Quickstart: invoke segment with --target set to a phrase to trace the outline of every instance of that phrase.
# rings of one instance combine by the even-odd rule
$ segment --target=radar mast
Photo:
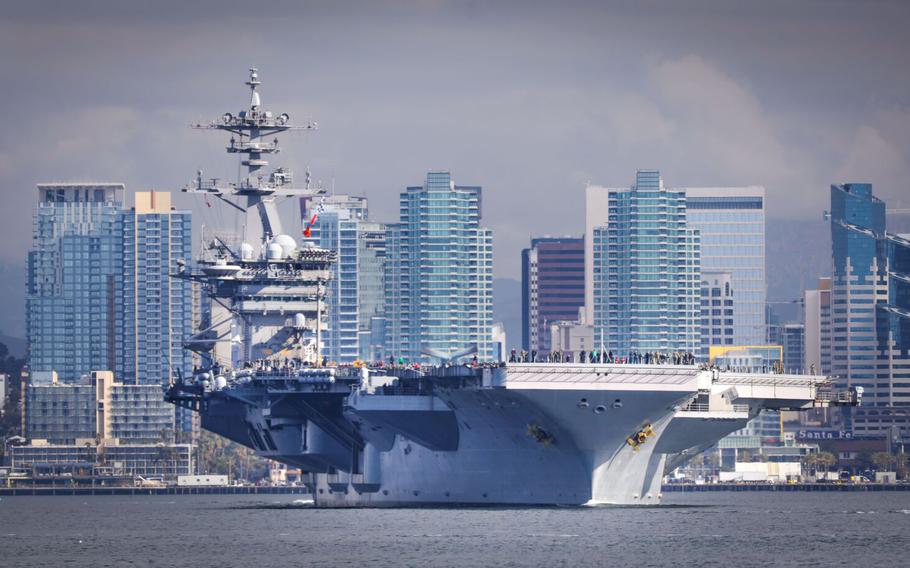
[[[238,369],[258,369],[264,372],[279,365],[319,364],[325,305],[325,283],[329,280],[336,253],[309,242],[300,243],[282,231],[276,203],[279,198],[319,195],[325,190],[310,185],[308,171],[304,187],[294,187],[291,171],[280,167],[265,176],[266,157],[279,151],[277,135],[290,130],[315,130],[315,122],[295,127],[287,113],[276,115],[262,107],[259,89],[261,82],[256,68],[251,68],[249,79],[245,83],[250,89],[249,107],[236,115],[227,112],[218,120],[205,124],[192,124],[191,128],[224,131],[232,134],[226,152],[239,155],[247,173],[234,183],[224,183],[217,179],[206,180],[199,171],[195,182],[184,188],[184,192],[212,195],[246,215],[242,241],[235,243],[216,236],[203,244],[203,254],[191,268],[184,267],[176,276],[200,283],[211,302],[200,330],[185,343],[185,347],[203,356],[226,380],[236,376]],[[253,231],[257,224],[250,216],[258,216],[262,232]],[[261,244],[258,253],[253,245]]]
[[[276,114],[262,108],[260,93],[257,88],[261,85],[257,68],[253,67],[245,84],[250,88],[250,106],[236,115],[227,112],[218,120],[190,125],[195,129],[227,131],[232,134],[226,150],[229,154],[242,154],[241,165],[246,168],[246,176],[233,183],[224,183],[217,179],[203,179],[202,172],[198,172],[195,182],[185,188],[183,192],[211,194],[248,215],[255,211],[258,215],[262,230],[260,240],[264,242],[282,233],[281,225],[276,206],[276,198],[312,196],[324,193],[323,188],[310,186],[308,174],[305,186],[301,188],[293,188],[293,175],[288,169],[279,167],[265,177],[264,169],[269,163],[266,156],[280,152],[277,135],[291,130],[308,131],[317,130],[317,123],[311,122],[301,125],[293,125],[287,113]],[[247,217],[244,239],[251,242],[250,223]],[[265,139],[275,136],[271,141]]]

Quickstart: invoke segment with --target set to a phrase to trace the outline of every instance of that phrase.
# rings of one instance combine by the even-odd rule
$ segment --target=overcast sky
[[[832,181],[870,181],[879,197],[910,208],[910,2],[590,2],[320,2],[193,2],[43,2],[4,2],[0,17],[0,72],[3,78],[4,127],[0,134],[0,291],[21,306],[24,257],[30,244],[36,183],[52,181],[123,181],[130,191],[179,189],[202,167],[209,176],[236,177],[236,161],[223,153],[223,136],[186,129],[188,123],[240,110],[249,102],[244,82],[250,65],[259,66],[264,107],[320,123],[316,134],[285,136],[282,153],[272,163],[305,168],[340,193],[366,194],[375,220],[396,220],[398,191],[422,181],[428,169],[450,169],[458,183],[484,187],[484,223],[493,228],[496,277],[519,277],[519,252],[533,234],[582,234],[584,184],[626,186],[639,168],[659,168],[670,186],[765,185],[771,220],[819,222]],[[22,336],[22,309],[13,307],[0,316],[0,331]],[[213,212],[198,210],[197,222],[216,223]]]

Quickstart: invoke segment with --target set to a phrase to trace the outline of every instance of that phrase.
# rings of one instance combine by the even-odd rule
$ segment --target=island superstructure
[[[262,140],[292,128],[288,114],[275,116],[261,108],[257,70],[250,70],[250,108],[202,127],[227,131],[234,135],[226,151],[245,154],[246,178],[229,185],[201,177],[186,191],[212,194],[246,214],[242,241],[236,244],[217,236],[208,242],[202,259],[176,276],[200,281],[212,304],[211,321],[187,344],[209,362],[193,376],[173,381],[166,393],[167,400],[200,413],[202,427],[254,449],[258,454],[302,469],[318,506],[404,506],[422,504],[580,505],[587,503],[654,504],[659,502],[663,474],[742,426],[763,408],[799,410],[827,404],[857,404],[860,391],[834,393],[825,377],[792,375],[731,373],[696,365],[605,363],[526,363],[458,365],[446,360],[438,367],[403,366],[325,366],[319,352],[325,312],[324,291],[335,254],[282,233],[276,206],[280,197],[319,194],[318,187],[293,188],[291,172],[280,168],[265,176],[263,155],[278,152],[277,143]]]
[[[226,152],[243,155],[241,165],[246,167],[247,176],[230,185],[217,179],[204,180],[200,171],[195,183],[185,188],[184,192],[210,194],[243,214],[242,241],[233,243],[224,235],[216,234],[204,244],[204,253],[193,270],[187,270],[177,276],[196,280],[202,284],[211,303],[209,324],[192,337],[186,346],[202,355],[215,368],[207,372],[210,382],[219,380],[217,369],[223,368],[238,372],[256,361],[294,360],[309,363],[318,361],[325,287],[336,253],[306,243],[300,247],[293,237],[283,232],[277,206],[280,198],[308,196],[323,193],[322,189],[311,186],[308,179],[303,187],[295,187],[291,171],[279,167],[265,176],[266,156],[279,152],[277,136],[271,142],[264,139],[289,130],[314,129],[316,125],[293,126],[287,113],[275,115],[261,107],[257,69],[251,69],[247,84],[251,91],[249,108],[234,115],[226,113],[217,121],[192,127],[225,131],[232,134]]]

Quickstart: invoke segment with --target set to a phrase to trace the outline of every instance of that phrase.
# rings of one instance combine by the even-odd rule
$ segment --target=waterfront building
[[[13,469],[30,472],[34,475],[49,475],[65,473],[72,475],[91,475],[117,477],[130,477],[139,476],[146,479],[160,479],[167,482],[176,482],[178,476],[193,474],[193,446],[189,444],[71,445],[51,444],[40,440],[26,445],[10,447],[9,464]]]
[[[802,374],[805,372],[803,367],[805,358],[805,325],[797,323],[789,323],[782,326],[782,339],[781,344],[783,348],[783,368],[786,373],[797,374]]]
[[[606,223],[592,228],[593,266],[594,339],[596,347],[624,356],[631,352],[697,352],[699,348],[700,318],[700,257],[699,233],[687,224],[685,195],[683,191],[666,188],[657,170],[642,170],[637,173],[635,184],[628,188],[614,189],[600,188],[592,192],[607,194]]]
[[[699,359],[706,362],[709,358],[709,351],[712,346],[734,345],[734,295],[732,274],[728,272],[707,270],[702,270],[701,277],[701,295],[700,304],[701,323]]]
[[[528,351],[535,350],[542,354],[551,351],[549,326],[557,321],[572,321],[584,303],[584,239],[569,237],[542,237],[532,239],[530,248],[522,250],[522,348]]]
[[[74,382],[91,369],[115,369],[118,321],[116,309],[118,293],[122,286],[122,222],[124,186],[118,183],[38,184],[38,203],[33,222],[33,242],[27,258],[27,308],[28,366],[33,371],[55,371],[63,382]]]
[[[871,184],[831,185],[831,225],[833,268],[831,288],[831,371],[843,385],[864,388],[863,407],[846,410],[844,414],[848,428],[857,436],[890,433],[895,426],[903,437],[910,436],[910,275],[910,238],[886,232],[886,204],[873,195]]]
[[[456,185],[448,171],[428,172],[424,186],[408,187],[400,196],[400,221],[387,232],[387,280],[386,285],[387,355],[412,360],[435,360],[464,357],[476,352],[481,361],[492,358],[491,336],[492,314],[492,231],[480,225],[482,214],[481,187]]]
[[[817,289],[805,290],[804,299],[805,352],[804,367],[808,373],[814,370],[817,374],[829,375],[831,371],[831,277],[823,277],[818,280]]]
[[[332,267],[332,278],[327,284],[326,296],[328,324],[322,335],[324,346],[323,352],[329,360],[346,363],[358,360],[375,360],[381,358],[384,329],[385,229],[384,224],[369,222],[368,203],[366,197],[333,195],[324,200],[307,197],[301,200],[305,223],[318,214],[317,222],[311,226],[311,238],[318,246],[336,251],[338,260]]]
[[[765,312],[766,298],[765,245],[765,188],[758,186],[737,187],[685,188],[687,224],[700,233],[700,270],[726,272],[731,275],[731,285],[735,293],[735,308],[732,315],[733,323],[732,343],[736,345],[763,345],[767,340]]]
[[[29,370],[33,376],[56,376],[60,383],[77,385],[92,371],[106,369],[123,385],[151,385],[151,394],[163,384],[192,374],[193,356],[182,347],[194,325],[193,285],[188,281],[171,277],[191,260],[192,233],[190,212],[173,210],[169,192],[136,192],[134,206],[126,210],[123,184],[39,184],[38,205],[35,215],[33,246],[28,255],[27,299],[29,352]],[[82,427],[75,414],[59,414],[59,427],[72,430],[71,439]],[[187,433],[193,430],[191,413],[181,413],[179,429]],[[166,410],[174,431],[174,408],[167,405]]]
[[[120,444],[137,444],[174,443],[174,407],[163,400],[160,384],[125,384],[115,380],[110,371],[96,371],[75,383],[58,382],[56,373],[40,372],[33,375],[25,389],[25,436],[32,440],[41,440],[54,445],[97,443],[101,440],[116,440]]]
[[[589,353],[597,348],[594,341],[594,327],[585,319],[586,315],[584,307],[579,307],[577,318],[569,320],[550,322],[549,331],[551,349],[572,356],[573,360],[580,357],[582,351]],[[543,360],[544,353],[538,354],[538,360]]]

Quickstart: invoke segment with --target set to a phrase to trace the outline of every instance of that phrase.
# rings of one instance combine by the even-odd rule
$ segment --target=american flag
[[[315,224],[320,213],[324,212],[325,208],[324,205],[325,197],[323,196],[320,201],[306,227],[303,232],[305,237],[311,237],[311,229]]]

